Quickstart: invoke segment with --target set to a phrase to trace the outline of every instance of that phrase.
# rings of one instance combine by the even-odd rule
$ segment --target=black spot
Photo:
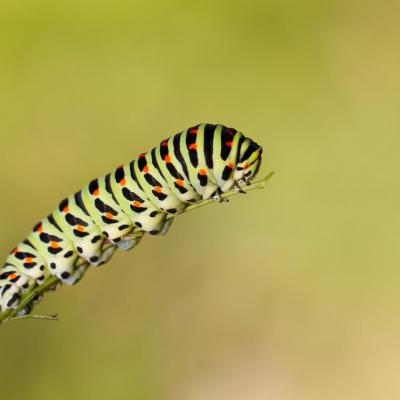
[[[148,173],[144,175],[146,181],[152,186],[162,186],[162,184],[149,173]]]
[[[125,225],[122,225],[118,227],[119,231],[122,231],[130,227],[128,226],[130,225],[123,224]]]
[[[223,171],[222,175],[222,179],[224,180],[228,180],[230,177],[232,173],[233,169],[231,167],[227,166],[226,166]]]
[[[49,253],[55,255],[61,252],[62,250],[63,249],[59,247],[57,248],[49,247],[47,248]]]
[[[82,238],[87,236],[90,234],[87,232],[81,231],[74,229],[73,232],[75,236]]]
[[[68,252],[64,254],[64,258],[69,258],[73,256],[74,252],[70,250],[69,252],[68,250]]]
[[[157,211],[153,211],[148,215],[153,218],[158,215],[158,212]]]
[[[41,270],[39,271],[44,271],[45,268],[44,265],[41,265],[39,269]]]
[[[66,271],[65,271],[61,274],[61,278],[64,279],[68,279],[70,277],[70,273]]]
[[[139,157],[137,160],[138,166],[140,171],[143,172],[143,170],[147,164],[147,161],[145,157]]]
[[[102,218],[103,222],[110,225],[113,224],[117,223],[118,221],[114,219],[111,219],[103,215]]]
[[[92,180],[89,184],[89,188],[88,186],[90,194],[92,194],[92,195],[99,189],[98,180],[99,179],[96,179]]]
[[[71,213],[67,213],[65,217],[65,218],[69,225],[75,226],[76,225],[81,225],[85,227],[89,226],[88,225],[88,223],[78,217],[76,217],[72,214]]]
[[[56,269],[56,265],[53,261],[53,263],[50,263],[50,268],[52,269]]]
[[[200,185],[204,187],[205,186],[207,186],[208,180],[208,179],[207,175],[203,175],[199,174],[197,175]]]
[[[165,200],[168,196],[165,194],[161,192],[158,192],[154,190],[152,190],[153,195],[159,199],[161,201]]]
[[[127,200],[132,201],[144,202],[144,199],[143,199],[136,194],[130,191],[128,188],[124,187],[122,190],[122,192],[124,196]]]
[[[121,167],[118,167],[115,172],[115,179],[117,183],[119,183],[124,179],[125,175],[124,169],[121,165]]]
[[[94,256],[90,258],[90,262],[94,263],[98,262],[99,258],[100,257]]]
[[[7,307],[12,307],[13,304],[17,302],[20,298],[19,294],[15,293],[14,293],[7,303]]]
[[[78,253],[82,254],[83,253],[83,249],[79,246],[77,246],[76,251],[77,249]]]
[[[176,214],[177,213],[177,209],[175,208],[170,208],[172,209],[167,209],[166,211],[171,214]]]
[[[96,198],[95,203],[95,205],[98,210],[103,213],[109,213],[113,215],[114,216],[118,215],[118,212],[108,205],[103,202],[100,198]]]
[[[101,240],[101,236],[99,235],[97,235],[93,237],[91,241],[91,243],[95,244],[96,243],[100,240]]]
[[[149,232],[151,236],[152,235],[156,235],[159,234],[159,230],[153,230]]]
[[[63,200],[62,200],[59,205],[59,211],[62,212],[68,205],[68,200],[67,198]]]
[[[137,213],[141,213],[147,210],[147,208],[145,207],[137,207],[133,205],[130,205],[131,210]]]
[[[135,222],[135,225],[140,228],[142,228],[142,224],[139,222]]]

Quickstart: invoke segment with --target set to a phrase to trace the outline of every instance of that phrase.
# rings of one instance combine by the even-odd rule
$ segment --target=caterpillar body
[[[63,200],[55,211],[38,223],[23,241],[12,250],[0,272],[0,308],[2,312],[17,308],[24,293],[43,283],[50,276],[56,276],[60,284],[73,285],[80,280],[89,266],[99,266],[109,261],[116,249],[130,250],[138,244],[145,233],[153,235],[165,235],[174,219],[166,217],[181,214],[188,205],[210,198],[220,202],[222,193],[233,189],[239,191],[254,178],[260,168],[262,149],[259,145],[236,130],[222,125],[200,124],[189,128],[163,141],[149,152],[141,154],[134,161],[120,166],[113,172],[93,180],[83,189]],[[29,314],[40,298],[35,298],[20,311],[19,315]]]

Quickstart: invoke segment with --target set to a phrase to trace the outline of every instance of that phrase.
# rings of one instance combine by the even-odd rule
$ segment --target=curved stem
[[[35,319],[58,320],[57,316],[42,316],[38,315],[18,317],[18,313],[33,300],[36,296],[41,295],[59,282],[58,278],[54,276],[51,276],[42,284],[27,292],[23,296],[20,303],[17,308],[8,310],[0,314],[0,324],[13,320],[33,318]],[[251,185],[241,188],[245,193],[256,189],[263,189],[266,187],[267,183],[274,174],[273,170],[262,179],[250,184]],[[188,206],[183,212],[186,213],[215,202],[213,199],[208,199]],[[241,193],[239,192],[231,190],[231,191],[221,194],[221,199],[226,199]],[[88,266],[87,262],[83,261],[76,266],[78,267],[86,264]],[[172,219],[176,217],[169,214],[165,219]]]

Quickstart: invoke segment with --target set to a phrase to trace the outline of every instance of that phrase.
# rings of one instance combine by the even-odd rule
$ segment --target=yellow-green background
[[[400,35],[398,2],[365,0],[203,1],[27,1],[3,0],[0,5],[0,206],[1,214],[0,249],[2,258],[62,197],[83,186],[88,180],[145,151],[165,137],[198,122],[222,123],[238,128],[264,146],[266,156],[262,172],[277,171],[267,190],[232,199],[230,204],[212,205],[178,219],[166,238],[147,238],[131,253],[119,253],[107,267],[90,271],[81,284],[47,296],[36,311],[43,314],[60,313],[61,322],[22,321],[0,328],[0,398],[5,399],[147,399],[151,400],[332,399],[394,399],[400,397],[400,322],[399,221]]]

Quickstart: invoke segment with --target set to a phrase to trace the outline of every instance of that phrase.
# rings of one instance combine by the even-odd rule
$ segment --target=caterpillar
[[[261,165],[262,147],[236,130],[225,126],[203,123],[189,128],[165,140],[148,152],[140,154],[135,160],[116,168],[113,172],[92,180],[85,188],[64,199],[52,213],[35,225],[27,237],[10,252],[0,272],[0,312],[18,308],[23,294],[42,284],[50,275],[57,278],[57,287],[62,284],[70,286],[80,281],[89,266],[101,266],[110,260],[116,249],[129,250],[134,248],[146,233],[153,235],[166,235],[175,216],[183,212],[187,206],[210,198],[221,202],[221,194],[230,190],[240,191],[254,179]],[[41,298],[35,298],[19,312],[19,316],[27,315]]]

